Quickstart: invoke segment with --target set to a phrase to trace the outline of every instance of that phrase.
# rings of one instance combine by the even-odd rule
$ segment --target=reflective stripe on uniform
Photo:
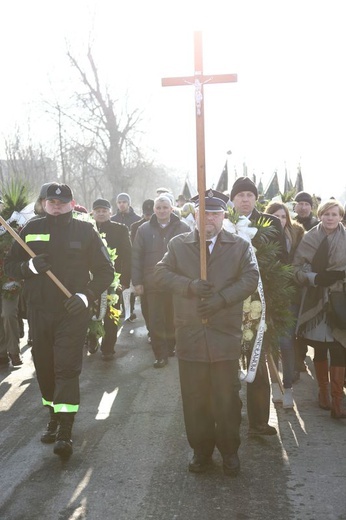
[[[42,396],[42,404],[45,406],[49,406],[53,407],[54,406],[52,401],[49,401],[45,400]]]
[[[78,411],[79,407],[79,405],[65,404],[55,404],[54,407],[54,412],[57,413],[75,413]]]
[[[29,234],[25,236],[25,242],[41,241],[48,242],[50,239],[50,234]]]

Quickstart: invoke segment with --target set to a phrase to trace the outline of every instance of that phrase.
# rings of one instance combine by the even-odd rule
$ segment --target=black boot
[[[74,418],[75,413],[57,413],[59,422],[58,430],[56,436],[56,440],[54,448],[54,453],[61,456],[63,458],[67,458],[71,455],[73,451],[72,444],[71,435]]]
[[[51,443],[55,442],[57,429],[58,427],[58,419],[57,414],[54,413],[54,409],[50,406],[49,405],[49,410],[50,418],[45,431],[44,432],[41,437],[41,442],[46,443]]]

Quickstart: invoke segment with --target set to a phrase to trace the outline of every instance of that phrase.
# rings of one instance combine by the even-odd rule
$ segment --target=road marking
[[[117,386],[114,391],[110,393],[106,392],[104,392],[99,405],[98,408],[98,412],[96,416],[96,420],[104,420],[108,418],[110,414],[111,409],[118,392],[119,388]]]

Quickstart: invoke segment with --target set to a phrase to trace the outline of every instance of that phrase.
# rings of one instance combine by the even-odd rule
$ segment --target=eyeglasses
[[[216,219],[221,217],[224,218],[224,212],[221,211],[217,212],[212,212],[206,211],[205,214],[205,218]]]

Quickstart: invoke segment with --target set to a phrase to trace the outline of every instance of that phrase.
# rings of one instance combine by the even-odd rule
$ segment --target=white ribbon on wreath
[[[102,321],[105,317],[108,305],[107,294],[108,296],[108,292],[106,289],[101,295],[99,301],[99,306],[98,313],[94,315],[90,318],[94,321]]]
[[[24,207],[20,212],[16,211],[14,211],[10,217],[5,223],[10,224],[16,222],[18,227],[23,227],[29,220],[35,216],[34,207],[34,203],[30,203],[30,204]],[[6,233],[6,229],[2,226],[0,226],[0,236],[4,235]]]

